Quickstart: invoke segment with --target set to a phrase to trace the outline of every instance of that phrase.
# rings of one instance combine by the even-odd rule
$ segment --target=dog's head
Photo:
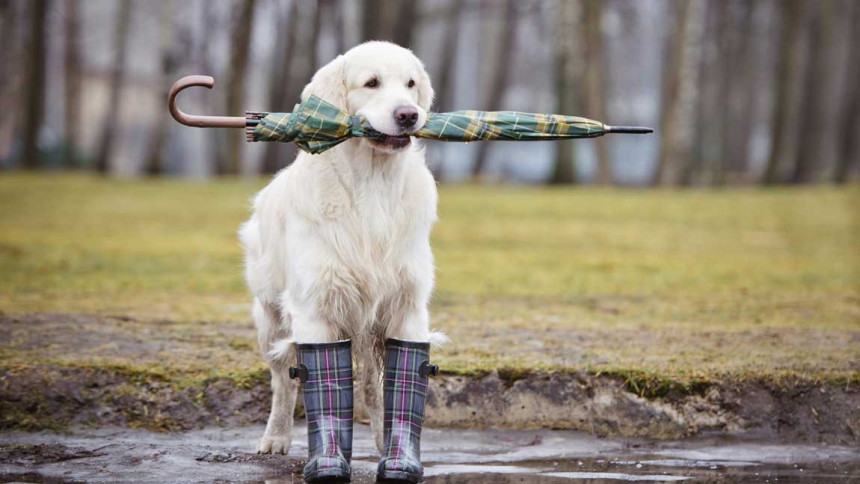
[[[410,143],[409,135],[421,128],[426,121],[428,112],[433,100],[434,93],[428,76],[421,61],[409,50],[388,42],[373,41],[359,45],[333,60],[317,72],[302,93],[302,100],[314,95],[350,113],[364,116],[374,129],[388,136],[383,140],[363,140],[377,150],[387,153],[393,153],[408,147]]]

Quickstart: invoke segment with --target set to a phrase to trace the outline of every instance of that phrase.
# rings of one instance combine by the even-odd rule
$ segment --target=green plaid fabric
[[[462,142],[492,140],[532,141],[598,137],[606,133],[603,123],[585,118],[570,116],[513,112],[509,111],[489,112],[467,110],[447,113],[430,113],[424,126],[411,136],[425,139]],[[351,115],[312,95],[307,101],[296,105],[292,113],[247,113],[247,132],[249,141],[266,141],[295,142],[300,149],[313,154],[324,152],[351,137],[363,137],[381,139],[386,136],[375,129],[363,117]]]

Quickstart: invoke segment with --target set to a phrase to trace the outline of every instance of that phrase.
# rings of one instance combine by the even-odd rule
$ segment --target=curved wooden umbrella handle
[[[172,116],[179,122],[185,125],[195,127],[238,128],[245,128],[246,124],[246,117],[210,116],[193,115],[185,113],[178,108],[175,103],[176,97],[181,91],[189,87],[198,86],[205,87],[209,89],[213,88],[215,81],[211,76],[197,75],[192,75],[181,78],[171,86],[168,97],[168,108]]]

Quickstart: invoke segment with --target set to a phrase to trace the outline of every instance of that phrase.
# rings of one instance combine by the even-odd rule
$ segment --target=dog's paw
[[[258,453],[263,454],[281,454],[285,455],[288,453],[291,442],[291,438],[288,436],[274,435],[265,435],[261,440],[258,446]]]

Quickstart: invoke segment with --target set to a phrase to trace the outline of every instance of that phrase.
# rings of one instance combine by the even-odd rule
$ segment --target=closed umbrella
[[[182,89],[192,86],[213,87],[214,79],[206,76],[191,76],[178,80],[170,90],[169,108],[176,119],[183,124],[200,127],[245,127],[248,141],[265,141],[294,142],[301,149],[313,154],[320,153],[352,137],[385,139],[386,135],[374,129],[365,118],[347,113],[314,95],[300,103],[289,113],[248,112],[245,117],[194,116],[183,113],[175,105],[175,97]],[[599,137],[609,133],[652,133],[652,129],[644,127],[610,126],[598,121],[574,116],[528,113],[510,111],[490,112],[466,110],[446,113],[429,113],[425,125],[410,136],[422,139],[461,142],[500,140],[523,141],[556,140]]]

